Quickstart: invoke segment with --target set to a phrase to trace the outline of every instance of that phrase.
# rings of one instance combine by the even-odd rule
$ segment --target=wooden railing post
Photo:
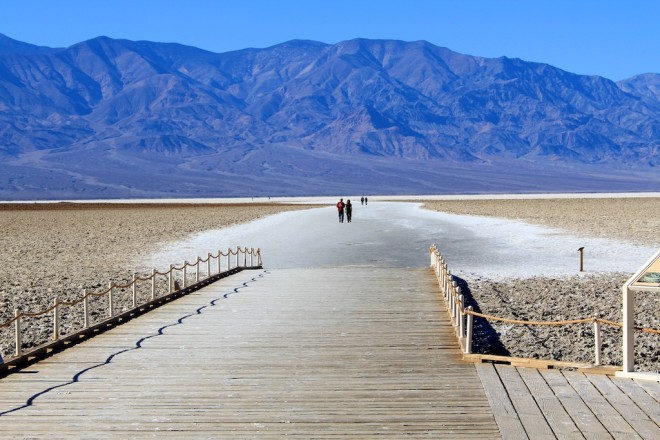
[[[465,347],[465,353],[468,354],[472,353],[473,326],[474,318],[472,314],[468,312],[467,316],[466,340]],[[471,313],[473,309],[470,305],[466,310]]]
[[[211,275],[211,262],[212,254],[209,252],[207,256],[207,274],[206,278],[209,278]]]
[[[231,258],[230,260],[231,254],[231,250],[232,249],[228,248],[227,255],[227,270],[229,271],[231,267]]]
[[[465,324],[464,303],[464,297],[461,293],[461,295],[459,295],[459,314],[458,312],[459,320],[459,338],[463,338],[465,335]]]
[[[137,304],[137,274],[133,273],[132,284],[132,308],[135,308]]]
[[[247,247],[244,247],[243,252],[243,266],[244,268],[247,267]]]
[[[221,260],[222,254],[220,250],[218,250],[218,275],[221,274]]]
[[[111,319],[114,315],[114,311],[113,292],[113,286],[112,282],[109,282],[108,287],[109,287],[108,298],[109,316]]]
[[[185,289],[187,286],[187,271],[188,261],[185,261],[183,267],[183,278],[182,282],[183,286],[181,286]]]
[[[450,320],[453,326],[454,314],[455,309],[454,306],[454,297],[449,289],[449,296],[448,309],[450,316]]]
[[[89,298],[87,294],[87,289],[84,289],[83,292],[83,328],[86,328],[85,329],[89,327]]]
[[[455,312],[456,314],[456,299],[454,296],[454,292],[452,291],[453,283],[449,288],[448,290],[447,288],[449,295],[449,313],[451,316],[451,323],[454,324],[454,318],[456,317]]]
[[[457,327],[459,326],[460,312],[460,301],[462,296],[460,287],[455,286],[454,289],[455,294],[454,307],[455,308],[454,315],[455,319],[454,326]]]
[[[157,270],[154,268],[152,269],[151,290],[151,300],[154,300],[156,295],[156,274]]]
[[[594,318],[593,325],[594,329],[595,349],[594,347],[595,353],[595,365],[601,365],[601,339],[600,324],[598,320],[598,315],[594,313]]]
[[[449,300],[451,296],[451,288],[450,290],[451,282],[452,278],[451,273],[448,269],[445,268],[445,281],[446,287],[447,299]]]
[[[448,301],[447,291],[446,274],[443,269],[441,272],[441,287],[444,299],[446,300],[444,301]]]
[[[53,320],[53,340],[56,340],[55,341],[59,339],[59,305],[57,297],[54,299]]]
[[[201,258],[199,257],[198,256],[196,261],[195,268],[195,272],[196,272],[195,277],[195,281],[197,284],[200,280],[200,264]]]
[[[20,313],[18,309],[15,309],[14,311],[15,323],[14,321],[15,327],[15,353],[16,357],[22,356],[22,345],[21,332]]]
[[[169,267],[168,278],[168,293],[172,293],[173,292],[174,280],[173,271],[174,265],[172,264],[171,263]]]
[[[236,254],[235,264],[236,268],[240,267],[239,258],[239,249],[240,249],[237,245],[236,252],[235,256]]]

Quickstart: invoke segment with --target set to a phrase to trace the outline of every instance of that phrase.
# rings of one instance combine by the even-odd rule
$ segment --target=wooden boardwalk
[[[281,438],[363,438],[386,437],[561,439],[585,438],[660,439],[660,384],[583,373],[464,362],[431,270],[345,267],[320,269],[284,269],[241,272],[0,380],[0,438]]]
[[[450,438],[500,438],[499,431],[475,366],[461,361],[460,351],[437,291],[431,270],[345,267],[340,269],[284,269],[269,271],[246,271],[223,280],[8,377],[0,382],[0,438],[133,438],[157,436],[175,438],[278,438],[284,435],[301,438],[441,437]]]
[[[560,370],[539,370],[534,368],[516,367],[506,365],[478,364],[477,369],[482,380],[503,438],[529,439],[656,439],[660,438],[660,383],[656,382],[619,378],[598,374],[586,374],[574,371]]]

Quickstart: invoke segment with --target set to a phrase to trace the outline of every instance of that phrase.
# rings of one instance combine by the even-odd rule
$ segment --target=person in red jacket
[[[344,209],[345,205],[343,201],[343,198],[341,198],[337,205],[339,220],[340,223],[343,223],[344,217]]]

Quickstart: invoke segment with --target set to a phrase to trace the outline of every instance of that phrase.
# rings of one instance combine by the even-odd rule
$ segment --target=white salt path
[[[201,233],[182,241],[173,243],[141,262],[144,267],[166,268],[171,262],[176,264],[238,245],[261,248],[265,268],[297,268],[363,266],[402,268],[419,268],[429,264],[428,247],[433,243],[437,244],[453,273],[459,276],[479,276],[494,279],[539,276],[561,277],[580,274],[578,248],[585,247],[585,274],[612,272],[634,272],[658,249],[648,246],[641,246],[617,240],[572,235],[563,230],[531,225],[524,222],[493,218],[444,214],[422,209],[418,203],[376,202],[363,206],[358,203],[353,207],[353,223],[338,223],[336,207],[330,206],[297,212],[285,212],[243,225]]]

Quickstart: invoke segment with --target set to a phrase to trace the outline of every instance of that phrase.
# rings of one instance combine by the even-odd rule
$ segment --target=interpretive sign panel
[[[639,276],[635,279],[631,285],[631,287],[656,287],[660,288],[660,256],[656,256],[656,258],[651,261],[651,263],[638,272]]]
[[[634,364],[634,360],[635,302],[635,294],[638,292],[660,294],[660,250],[655,255],[630,278],[622,287],[623,301],[623,371],[615,373],[619,376],[631,378],[647,379],[660,381],[660,374],[654,373],[648,373],[635,371]]]

